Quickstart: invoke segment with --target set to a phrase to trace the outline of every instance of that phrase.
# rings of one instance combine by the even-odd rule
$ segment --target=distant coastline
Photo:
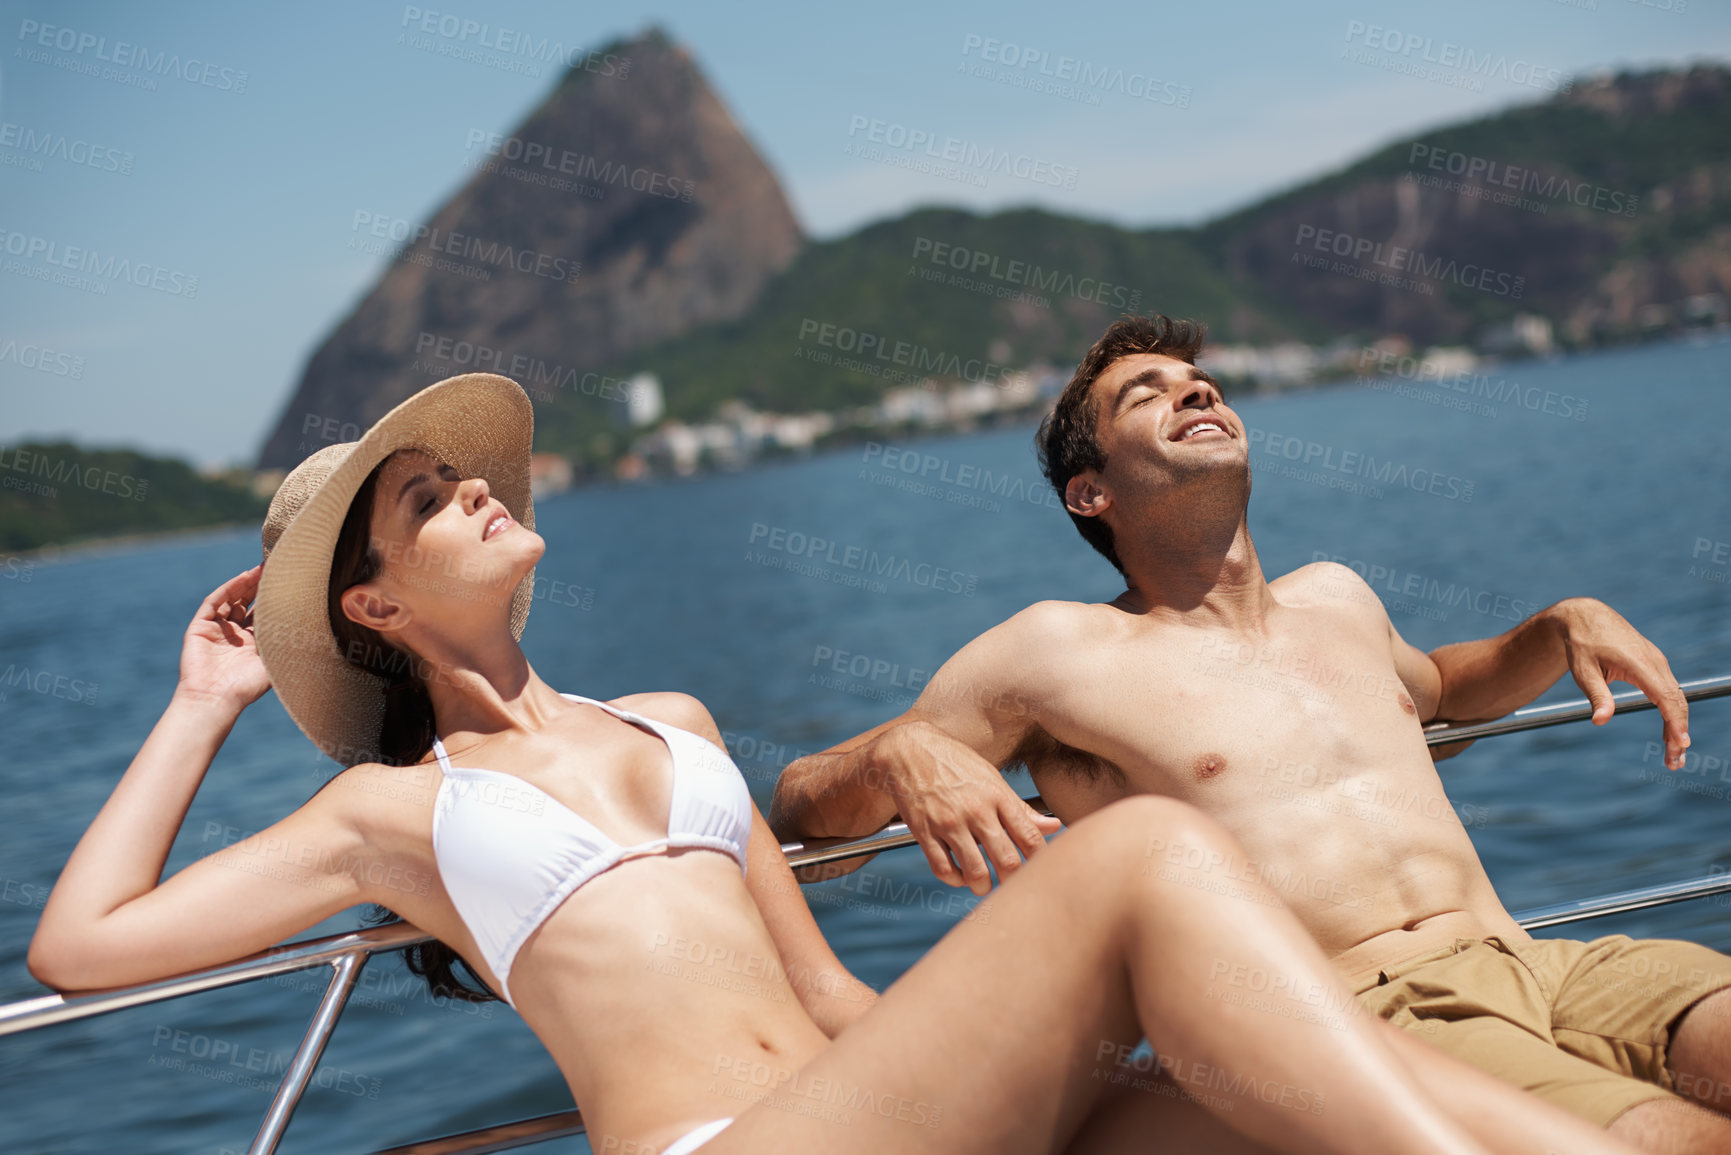
[[[1046,403],[975,413],[962,421],[916,422],[894,425],[843,425],[801,448],[787,448],[764,442],[736,455],[707,456],[689,468],[579,474],[568,470],[536,472],[535,499],[542,500],[567,491],[604,485],[627,486],[740,472],[797,458],[842,451],[874,439],[897,442],[989,433],[1019,426],[1035,426],[1048,410],[1054,391],[1049,369],[1036,395]],[[1447,386],[1458,373],[1463,379],[1481,370],[1503,370],[1525,364],[1640,347],[1731,340],[1731,327],[1717,327],[1592,350],[1552,350],[1548,354],[1482,359],[1469,366],[1443,357],[1430,358],[1449,350],[1431,350],[1404,358],[1422,368],[1417,372],[1362,373],[1317,361],[1310,374],[1276,381],[1223,372],[1229,401],[1375,384],[1385,381]],[[22,563],[33,566],[123,552],[169,539],[220,535],[243,529],[256,534],[261,520],[253,518],[200,525],[99,535],[0,553],[0,565]],[[260,471],[254,475],[254,491],[267,499],[280,477],[279,471]]]
[[[36,564],[51,564],[63,561],[83,560],[89,557],[129,552],[131,548],[155,544],[167,539],[219,535],[241,529],[259,530],[261,522],[254,520],[136,532],[78,539],[64,543],[51,543],[10,553],[7,557]]]

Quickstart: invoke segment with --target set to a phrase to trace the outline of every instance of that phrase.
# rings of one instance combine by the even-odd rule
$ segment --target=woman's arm
[[[170,704],[60,873],[29,949],[28,968],[43,983],[61,989],[84,989],[150,980],[243,956],[360,901],[354,872],[334,880],[329,867],[357,862],[360,841],[343,813],[348,790],[328,790],[285,821],[201,861],[159,886],[170,848],[201,781],[240,713],[270,685],[252,638],[249,607],[262,567],[254,567],[225,583],[205,599],[185,634],[179,683]]]
[[[146,854],[159,864],[165,852],[154,849],[155,836],[143,830],[149,820],[144,815],[123,832],[133,838],[131,858],[120,843],[85,857],[75,873],[71,862],[54,889],[29,949],[28,968],[39,981],[59,990],[82,990],[137,984],[229,962],[265,949],[348,908],[367,901],[389,901],[363,882],[379,872],[367,866],[366,848],[345,810],[349,792],[340,779],[292,815],[251,837],[197,861],[158,885],[153,878],[122,899],[119,887],[96,881],[104,861],[130,877],[142,877]],[[164,845],[173,839],[171,828],[160,837]],[[107,829],[123,830],[118,820]]]
[[[877,993],[850,973],[838,959],[817,924],[777,840],[754,803],[746,881],[778,951],[790,984],[813,1021],[832,1039],[876,1002]]]

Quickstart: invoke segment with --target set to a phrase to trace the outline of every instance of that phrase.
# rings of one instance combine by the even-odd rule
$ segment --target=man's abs
[[[1371,970],[1462,937],[1525,937],[1508,918],[1438,777],[1411,697],[1395,675],[1386,640],[1351,621],[1300,612],[1286,617],[1281,632],[1253,646],[1213,640],[1209,634],[1152,627],[1111,629],[1057,661],[1032,739],[1019,750],[1048,806],[1067,824],[1127,793],[1157,793],[1192,803],[1230,830],[1246,849],[1245,861],[1213,867],[1224,886],[1256,881],[1278,895],[1345,970]],[[1183,852],[1150,846],[1154,858]]]
[[[1225,895],[1241,896],[1261,887],[1287,905],[1349,980],[1460,939],[1498,935],[1516,941],[1526,938],[1505,912],[1452,808],[1433,818],[1416,805],[1408,812],[1332,805],[1328,795],[1281,792],[1275,805],[1224,805],[1193,797],[1185,798],[1222,823],[1244,847],[1244,856],[1234,861],[1209,863],[1196,849],[1152,838],[1143,851],[1151,869]],[[1043,799],[1067,823],[1130,793],[1170,793],[1105,782],[1096,786],[1036,772]]]

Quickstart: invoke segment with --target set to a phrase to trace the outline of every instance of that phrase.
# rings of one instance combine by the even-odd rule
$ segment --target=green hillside
[[[239,483],[202,477],[183,461],[147,455],[133,450],[80,448],[69,442],[30,442],[0,449],[0,551],[22,551],[52,543],[65,544],[93,538],[178,529],[262,519],[268,503]]]
[[[956,209],[928,209],[876,224],[839,240],[812,243],[770,287],[746,318],[660,345],[612,369],[620,374],[648,369],[662,379],[672,417],[701,420],[731,397],[763,410],[798,412],[873,403],[888,386],[929,375],[960,380],[989,379],[994,372],[1041,362],[1071,363],[1112,319],[1126,312],[1152,309],[1223,321],[1235,312],[1255,312],[1261,337],[1324,338],[1325,327],[1224,278],[1184,231],[1134,231],[1031,209],[984,216]],[[559,448],[593,427],[569,402],[563,411],[551,406],[538,415],[538,444]],[[869,338],[879,347],[862,356],[858,347]]]
[[[1661,110],[1636,106],[1617,116],[1600,107],[1564,100],[1514,107],[1476,120],[1427,131],[1381,149],[1341,169],[1218,218],[1197,230],[1196,239],[1207,252],[1215,254],[1250,224],[1298,204],[1315,201],[1374,180],[1394,179],[1409,171],[1429,172],[1425,162],[1436,153],[1455,153],[1537,171],[1544,178],[1559,177],[1638,197],[1654,187],[1687,177],[1704,164],[1731,161],[1731,125],[1724,100],[1699,99]],[[1555,196],[1552,211],[1590,218],[1595,210]],[[1636,215],[1662,226],[1676,223],[1642,210],[1651,206],[1640,204]],[[1625,74],[1617,80],[1648,80],[1676,73]],[[1415,142],[1435,151],[1414,154]],[[1701,230],[1687,225],[1690,236]]]

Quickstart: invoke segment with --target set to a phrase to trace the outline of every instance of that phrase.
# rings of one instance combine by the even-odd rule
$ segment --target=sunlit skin
[[[1139,798],[1102,810],[954,929],[880,999],[844,970],[821,936],[775,839],[755,808],[745,876],[728,855],[707,849],[639,854],[588,882],[553,912],[518,953],[510,977],[514,1001],[566,1077],[598,1151],[654,1151],[709,1119],[738,1117],[703,1153],[1096,1153],[1145,1150],[1149,1133],[1174,1136],[1170,1150],[1470,1154],[1487,1151],[1430,1099],[1384,1030],[1358,1015],[1324,1028],[1201,998],[1213,967],[1250,967],[1344,999],[1325,958],[1274,896],[1256,891],[1226,911],[1195,885],[1111,868],[1154,830],[1223,856],[1242,852],[1217,824],[1171,800]],[[176,696],[63,869],[29,949],[31,974],[61,990],[139,983],[247,956],[360,903],[380,903],[454,947],[490,985],[496,981],[440,883],[429,838],[440,769],[430,757],[409,768],[366,763],[347,769],[286,819],[161,881],[166,854],[202,778],[238,714],[270,686],[249,622],[259,566],[213,590],[187,630]],[[419,453],[400,453],[382,468],[370,533],[386,568],[341,597],[343,612],[417,654],[452,761],[524,778],[625,845],[665,833],[671,760],[659,736],[559,695],[532,671],[510,632],[508,594],[544,553],[541,537],[516,524],[487,537],[499,507],[482,478],[462,478]],[[1189,1060],[1326,1095],[1327,1113],[1295,1113],[1259,1098],[1257,1081],[1227,1092],[1226,1124],[1172,1097],[1123,1095],[1099,1081],[1100,1059],[1148,1035]],[[638,694],[615,704],[721,742],[712,718],[686,694]],[[1573,1151],[1619,1152],[1588,1134]],[[1529,1121],[1517,1108],[1503,1129]]]
[[[697,983],[671,983],[650,964],[670,962],[671,943],[680,937],[741,958],[776,958],[775,944],[735,863],[715,850],[652,854],[599,875],[559,908],[525,944],[512,967],[512,997],[568,1078],[599,1135],[651,1134],[666,1116],[666,1087],[683,1085],[692,1126],[738,1106],[706,1092],[717,1055],[779,1056],[779,1062],[802,1062],[828,1042],[783,975],[767,976],[764,997],[729,997]],[[454,470],[411,452],[386,462],[375,495],[373,531],[388,561],[378,578],[344,593],[348,616],[395,639],[442,672],[428,682],[440,733],[455,763],[507,772],[537,785],[625,846],[665,834],[671,760],[662,740],[590,706],[570,702],[536,676],[508,631],[509,593],[544,553],[545,541],[517,523],[484,538],[486,526],[505,510],[480,479],[459,480]],[[455,947],[496,990],[496,981],[445,894],[399,898],[395,912]],[[615,703],[695,731],[720,745],[720,733],[695,699],[665,695],[633,695]],[[425,804],[400,807],[394,839],[421,869],[437,871],[429,841],[431,790]],[[852,1004],[810,994],[833,1027],[856,1013],[872,994],[847,976],[840,981]],[[780,850],[757,818],[750,852],[759,876],[769,875]],[[691,1044],[678,1061],[667,1055],[666,1034],[643,1026],[646,1006]],[[449,559],[430,583],[408,561],[411,547]],[[804,943],[833,983],[846,974],[819,940]],[[488,601],[462,597],[464,574],[505,594]],[[661,1087],[640,1078],[650,1068],[666,1078]],[[429,762],[430,786],[439,775]]]
[[[1616,613],[1590,598],[1559,602],[1498,638],[1449,645],[1427,655],[1401,639],[1376,594],[1349,567],[1319,562],[1267,582],[1247,526],[1251,481],[1247,429],[1204,370],[1164,354],[1138,354],[1113,361],[1090,390],[1106,465],[1076,474],[1065,491],[1067,509],[1108,523],[1128,576],[1124,593],[1108,603],[1040,602],[969,643],[936,673],[907,713],[790,766],[779,782],[771,820],[783,837],[855,837],[899,817],[916,834],[937,877],[986,893],[988,864],[1008,879],[1057,826],[1019,801],[998,770],[1023,762],[1047,805],[1068,824],[1128,795],[1157,794],[1194,803],[1236,835],[1247,855],[1231,875],[1268,878],[1344,976],[1356,983],[1392,963],[1465,937],[1529,941],[1503,907],[1441,782],[1422,728],[1433,720],[1472,721],[1503,716],[1571,672],[1594,702],[1599,725],[1612,715],[1608,681],[1629,681],[1659,704],[1668,767],[1679,768],[1689,742],[1687,705],[1662,654]],[[1675,1037],[1671,1060],[1682,1070],[1731,1072],[1722,1044],[1687,1018]],[[1641,1126],[1644,1104],[1624,1114],[1617,1127]]]
[[[662,851],[628,861],[589,882],[542,925],[518,954],[511,973],[513,999],[569,1080],[596,1133],[668,1140],[688,1127],[737,1110],[739,1103],[706,1093],[717,1055],[775,1055],[798,1066],[838,1030],[876,997],[841,968],[809,918],[777,844],[755,812],[746,879],[731,859],[713,850]],[[375,494],[370,538],[386,564],[378,577],[344,592],[344,613],[417,654],[453,762],[503,771],[534,783],[627,846],[666,833],[671,757],[662,739],[591,706],[566,700],[535,674],[509,630],[509,594],[545,552],[544,539],[516,522],[486,538],[486,526],[505,510],[481,478],[469,478],[417,451],[401,451],[384,463]],[[137,817],[110,803],[76,853],[46,909],[31,954],[40,976],[61,986],[125,984],[232,959],[275,942],[354,904],[377,902],[453,946],[491,986],[497,983],[439,882],[430,839],[433,800],[441,775],[430,754],[419,767],[356,766],[283,822],[184,871],[131,905],[147,908],[121,920],[140,937],[61,980],[52,961],[55,929],[79,919],[73,907],[149,891],[156,874],[103,865],[125,857],[125,847],[95,835]],[[203,670],[186,699],[215,717],[267,686],[248,631],[234,624],[257,585],[257,569],[241,576],[211,613],[230,648],[221,669]],[[654,969],[675,937],[704,941],[709,949],[790,962],[756,977],[758,995],[746,996],[665,978]],[[323,848],[352,867],[335,892],[313,866],[285,882],[230,868],[269,840]],[[702,705],[683,694],[638,694],[613,703],[721,741]],[[429,887],[375,885],[375,879],[432,880]],[[690,1047],[670,1054],[667,1038],[685,1039]],[[829,994],[812,989],[821,974]]]

